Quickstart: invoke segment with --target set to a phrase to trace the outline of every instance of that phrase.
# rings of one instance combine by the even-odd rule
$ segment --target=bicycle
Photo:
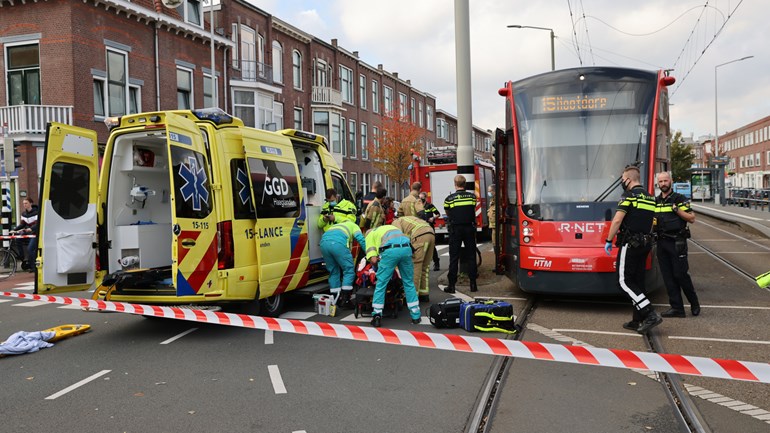
[[[12,234],[5,236],[0,236],[0,240],[4,241],[10,241],[8,246],[2,246],[0,249],[0,281],[7,279],[14,275],[16,273],[19,262],[23,262],[24,258],[23,251],[17,251],[23,246],[19,246],[15,241],[17,239],[31,239],[37,237],[34,235],[18,235]]]

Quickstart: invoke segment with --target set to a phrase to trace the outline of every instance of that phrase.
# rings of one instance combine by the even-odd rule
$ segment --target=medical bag
[[[465,302],[458,298],[450,298],[441,302],[432,304],[429,310],[429,319],[431,324],[437,328],[457,328],[460,324],[460,313],[461,305]]]
[[[501,332],[513,334],[518,332],[519,328],[514,322],[514,317],[513,306],[508,302],[496,300],[474,300],[473,302],[463,303],[460,308],[460,317],[459,322],[461,327],[467,331],[474,332],[478,331],[487,332]]]

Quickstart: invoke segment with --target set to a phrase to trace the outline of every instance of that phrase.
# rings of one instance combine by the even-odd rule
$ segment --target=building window
[[[365,109],[367,108],[367,97],[366,93],[367,87],[366,88],[367,79],[365,75],[361,74],[359,76],[359,94],[360,108]]]
[[[140,109],[141,105],[141,87],[133,85],[129,85],[129,114],[134,114],[138,113],[143,110]]]
[[[354,92],[353,75],[353,71],[345,66],[339,65],[340,84],[340,88],[343,102],[353,104],[354,102],[353,96]]]
[[[415,102],[415,98],[411,98],[410,110],[411,122],[413,124],[417,123],[416,122],[416,115]]]
[[[177,108],[182,109],[192,109],[193,105],[193,94],[192,71],[188,69],[177,67]]]
[[[277,123],[276,116],[282,124],[283,123],[282,114],[283,105],[280,104],[281,113],[277,116],[274,115],[275,106],[272,94],[264,94],[252,91],[235,90],[233,96],[233,105],[234,115],[242,120],[246,126],[267,129],[275,128]]]
[[[356,136],[357,129],[356,128],[356,121],[352,119],[349,120],[348,135],[349,133],[348,145],[350,150],[349,152],[350,158],[356,158],[357,156],[356,147],[357,143]]]
[[[366,192],[370,191],[370,174],[368,173],[361,173],[361,189]]]
[[[218,105],[216,96],[216,87],[214,83],[216,83],[216,79],[212,80],[211,74],[203,74],[203,107],[217,107]]]
[[[104,99],[105,99],[104,89],[105,83],[104,79],[94,78],[93,83],[94,107],[94,115],[97,116],[104,117],[106,116]]]
[[[40,79],[39,48],[39,43],[11,46],[7,46],[6,52],[7,68],[8,101],[10,106],[27,104],[36,105],[41,104]]]
[[[340,135],[342,143],[342,154],[345,158],[348,154],[347,135],[346,128],[347,122],[346,118],[342,117],[341,119],[340,126]]]
[[[340,131],[340,113],[330,113],[326,111],[315,111],[313,114],[313,132],[317,134],[325,136],[332,146],[332,153],[342,154]]]
[[[293,113],[294,111],[294,124],[293,128],[296,130],[303,130],[303,112],[302,108],[296,107],[295,107]]]
[[[241,25],[240,30],[240,44],[241,76],[243,80],[256,81],[256,44],[257,38],[255,30],[252,29],[246,26]]]
[[[298,50],[294,50],[292,54],[292,59],[293,81],[293,87],[296,89],[302,89],[302,57]]]
[[[400,120],[405,121],[407,117],[407,95],[403,93],[399,93],[399,114]]]
[[[426,128],[430,131],[432,131],[434,127],[433,122],[433,107],[429,105],[426,105],[426,113],[427,117],[426,122]]]
[[[418,121],[419,127],[423,128],[423,104],[421,100],[418,104]]]
[[[368,153],[368,127],[366,123],[361,123],[361,154],[363,160],[368,160],[369,156]]]
[[[355,172],[351,172],[348,179],[349,185],[354,195],[358,192],[358,174]]]
[[[379,85],[378,81],[374,80],[371,81],[372,99],[372,111],[375,113],[379,113],[379,104],[380,106],[379,97]]]
[[[387,116],[391,116],[393,109],[393,89],[387,86],[384,86],[384,108],[385,112],[383,113]]]
[[[274,101],[273,104],[273,122],[272,122],[275,126],[275,130],[280,130],[284,129],[283,108],[283,103]]]
[[[373,126],[373,143],[374,159],[375,161],[379,161],[379,129],[377,126]]]
[[[448,140],[448,125],[445,119],[437,118],[436,122],[437,124],[436,135],[438,139]]]
[[[200,0],[186,0],[183,5],[184,17],[185,22],[199,26],[202,26],[202,8]]]
[[[283,50],[281,44],[277,41],[273,41],[272,46],[272,57],[273,79],[274,83],[283,83]]]
[[[110,116],[118,116],[125,115],[127,111],[128,87],[128,72],[127,55],[126,53],[109,50],[107,52],[107,90],[109,113]]]
[[[327,64],[324,60],[316,59],[315,78],[315,85],[319,87],[328,87],[328,80],[327,82],[328,75]]]

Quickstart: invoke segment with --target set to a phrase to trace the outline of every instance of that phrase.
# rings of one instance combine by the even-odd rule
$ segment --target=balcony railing
[[[9,135],[20,134],[44,134],[46,131],[46,126],[48,122],[57,122],[71,125],[73,121],[73,106],[31,105],[17,105],[11,106],[0,107],[0,133],[2,133],[2,127],[7,126]]]
[[[314,86],[312,89],[312,103],[317,104],[332,105],[340,107],[342,106],[342,98],[341,91],[335,89],[330,87],[324,87]]]
[[[253,61],[241,61],[233,65],[234,67],[232,79],[236,80],[256,82],[261,82],[269,84],[274,84],[273,75],[273,70],[272,66],[261,62]]]

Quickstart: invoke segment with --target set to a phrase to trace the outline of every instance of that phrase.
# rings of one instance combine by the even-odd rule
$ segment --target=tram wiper
[[[544,188],[547,187],[547,179],[544,179],[543,183],[540,190],[538,198],[538,206],[539,220],[543,221],[542,210],[542,193]]]
[[[621,184],[622,174],[600,194],[594,201],[595,202],[603,201],[605,199]],[[638,168],[641,164],[641,160],[638,160],[632,164],[627,165],[626,167],[634,166]]]

